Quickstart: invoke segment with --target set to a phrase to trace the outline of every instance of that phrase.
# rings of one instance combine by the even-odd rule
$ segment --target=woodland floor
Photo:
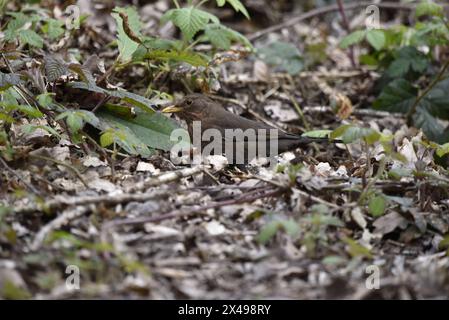
[[[285,170],[274,170],[255,164],[246,173],[231,167],[209,166],[174,166],[162,151],[147,158],[120,153],[114,162],[114,171],[101,153],[91,149],[86,150],[67,139],[56,141],[45,132],[23,133],[16,124],[11,128],[23,142],[23,158],[8,164],[4,161],[0,181],[0,201],[13,211],[2,218],[0,241],[0,284],[9,282],[7,297],[51,298],[250,299],[371,299],[449,298],[449,259],[446,251],[438,246],[449,230],[448,172],[433,162],[432,155],[419,143],[424,137],[417,129],[407,127],[403,116],[372,110],[367,107],[373,101],[372,88],[379,74],[361,67],[353,67],[346,51],[338,49],[338,40],[346,33],[335,21],[335,15],[318,17],[269,33],[252,41],[256,48],[278,39],[301,47],[316,42],[326,42],[325,57],[311,68],[296,75],[277,72],[253,55],[220,66],[218,97],[226,108],[247,117],[269,122],[290,132],[299,133],[309,130],[334,129],[345,123],[354,123],[394,135],[393,148],[407,159],[400,167],[415,169],[419,161],[420,170],[430,175],[395,179],[387,176],[375,179],[384,152],[379,145],[367,151],[361,143],[320,145],[282,155],[278,160]],[[102,12],[89,7],[97,22],[77,40],[83,57],[96,54],[109,66],[118,52],[105,45],[116,37],[112,22]],[[269,14],[260,6],[249,10],[267,22],[263,25],[248,25],[230,19],[228,23],[246,35],[295,15],[276,7]],[[367,205],[359,202],[360,191],[368,184],[391,199],[383,215],[375,218],[368,212]],[[146,83],[136,68],[128,68],[112,75],[108,81],[131,92],[142,93]],[[137,8],[146,27],[158,30],[157,21],[166,2],[158,1]],[[66,287],[66,267],[72,264],[80,268],[80,290],[68,291]],[[379,268],[380,288],[372,290],[366,287],[372,264]],[[351,102],[338,115],[332,110],[332,99],[347,99]],[[165,91],[180,97],[186,92],[182,85],[166,84]],[[286,226],[270,234],[277,222]],[[408,12],[394,12],[395,19],[400,19]],[[393,162],[386,163],[387,170],[400,164]],[[299,104],[304,115],[303,120],[296,111]],[[290,163],[299,164],[295,170],[289,172]],[[37,193],[38,197],[29,195],[29,189]],[[27,157],[28,152],[42,157]]]

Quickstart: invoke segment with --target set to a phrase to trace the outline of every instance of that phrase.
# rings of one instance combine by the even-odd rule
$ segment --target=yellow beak
[[[169,106],[161,110],[162,113],[174,113],[182,111],[182,108],[176,105],[171,105],[173,106]]]

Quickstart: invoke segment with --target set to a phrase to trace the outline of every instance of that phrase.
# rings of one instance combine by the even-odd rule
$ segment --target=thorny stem
[[[412,106],[409,110],[406,116],[407,125],[410,126],[412,125],[412,120],[415,113],[421,100],[432,90],[437,83],[441,81],[445,74],[445,73],[449,66],[449,58],[441,69],[437,76],[420,94],[417,98]]]

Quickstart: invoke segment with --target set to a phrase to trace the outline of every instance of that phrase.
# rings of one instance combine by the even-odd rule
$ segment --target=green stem
[[[449,60],[447,60],[443,67],[441,69],[437,76],[420,94],[417,98],[412,106],[409,110],[406,116],[407,121],[407,125],[411,126],[412,124],[412,120],[413,116],[415,113],[419,104],[424,97],[432,90],[437,83],[441,81],[444,76],[445,73],[449,66]]]
[[[177,9],[181,8],[180,7],[180,6],[177,0],[173,0],[173,2]]]

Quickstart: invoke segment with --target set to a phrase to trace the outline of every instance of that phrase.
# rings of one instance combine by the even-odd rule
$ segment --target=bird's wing
[[[202,130],[211,129],[215,129],[219,130],[224,138],[227,138],[223,128],[230,129],[241,129],[245,131],[249,129],[258,130],[263,129],[267,130],[266,135],[267,139],[274,139],[275,137],[270,136],[269,129],[276,129],[262,122],[255,121],[239,116],[224,109],[222,107],[214,109],[214,114],[209,115],[208,123],[202,122]],[[291,134],[286,133],[281,130],[278,130],[278,138],[287,139],[298,139],[298,136]],[[251,141],[251,135],[247,135],[246,138],[247,141]],[[259,132],[255,132],[256,135]]]

